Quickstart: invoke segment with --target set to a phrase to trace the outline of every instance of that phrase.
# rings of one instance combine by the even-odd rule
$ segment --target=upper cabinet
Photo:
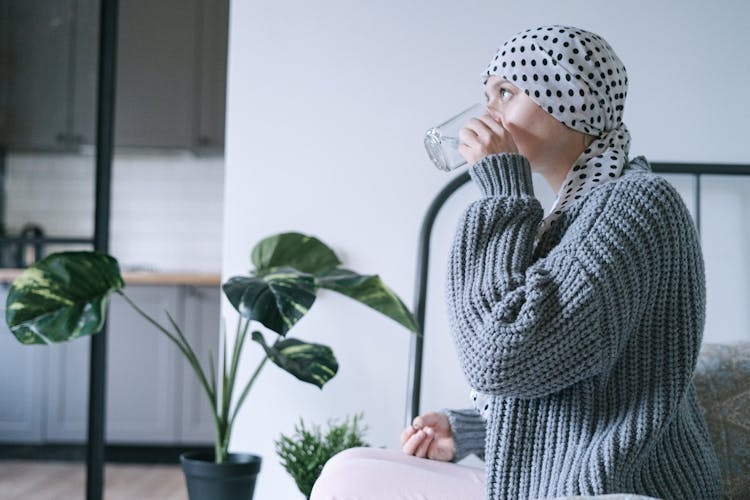
[[[120,148],[149,148],[191,150],[200,154],[219,154],[223,153],[226,72],[228,0],[128,0],[119,2],[119,8],[115,127],[115,147]],[[94,144],[99,19],[98,0],[38,0],[31,2],[0,0],[0,145],[8,150],[76,151],[79,146]]]
[[[200,64],[197,70],[199,105],[195,139],[199,150],[209,152],[224,152],[227,61],[229,0],[205,1],[200,2],[199,21],[201,42],[199,59]]]
[[[30,150],[43,151],[66,150],[80,144],[93,142],[93,109],[95,105],[97,30],[90,29],[97,24],[96,0],[46,0],[30,1],[0,0],[0,126],[0,142],[7,150]]]

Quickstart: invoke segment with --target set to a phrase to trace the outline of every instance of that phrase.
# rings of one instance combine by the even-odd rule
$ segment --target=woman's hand
[[[511,135],[501,124],[497,122],[487,114],[479,118],[472,118],[467,122],[466,126],[459,131],[459,138],[461,142],[458,149],[459,154],[471,165],[491,154],[508,153],[517,153],[518,149]]]
[[[455,455],[455,445],[449,420],[445,414],[436,412],[429,412],[414,418],[413,425],[404,429],[401,434],[401,443],[404,453],[422,458],[444,461],[451,461]]]

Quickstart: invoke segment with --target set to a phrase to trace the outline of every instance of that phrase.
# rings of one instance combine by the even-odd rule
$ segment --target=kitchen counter
[[[138,285],[183,285],[206,286],[219,286],[221,283],[221,276],[217,273],[166,272],[122,272],[123,278],[127,284]],[[23,269],[17,269],[5,268],[0,270],[0,283],[10,283],[23,272]]]

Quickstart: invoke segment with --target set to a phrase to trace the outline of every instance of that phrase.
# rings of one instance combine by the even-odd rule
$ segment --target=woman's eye
[[[507,101],[512,95],[512,92],[505,88],[500,87],[497,91],[497,97],[498,95],[500,101],[503,102]],[[491,100],[485,93],[485,102],[488,103],[496,98],[494,96]],[[507,93],[507,96],[503,95]]]

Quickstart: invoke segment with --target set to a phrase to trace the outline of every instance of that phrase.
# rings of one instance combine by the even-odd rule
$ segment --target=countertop
[[[217,273],[168,272],[127,272],[122,272],[122,276],[126,284],[139,285],[182,285],[205,286],[219,286],[221,283],[221,276]],[[2,268],[0,271],[0,283],[10,283],[23,272],[23,269]]]

